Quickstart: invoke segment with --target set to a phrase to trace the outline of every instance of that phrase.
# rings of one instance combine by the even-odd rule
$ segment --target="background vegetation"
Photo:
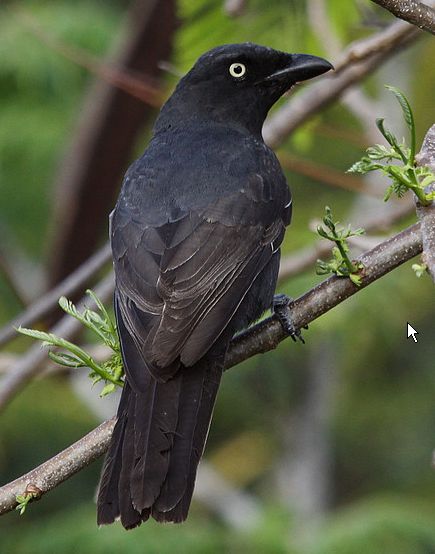
[[[198,499],[184,526],[159,526],[151,522],[128,534],[119,525],[96,529],[94,497],[101,464],[97,462],[30,507],[22,517],[13,512],[0,519],[1,549],[6,553],[96,552],[203,553],[227,552],[321,554],[427,554],[435,552],[435,474],[430,462],[435,442],[434,304],[433,285],[427,275],[418,280],[407,263],[318,320],[305,332],[306,346],[286,341],[274,352],[254,358],[227,373],[220,392],[205,459],[251,510],[236,520]],[[94,76],[46,44],[26,27],[20,7],[33,16],[47,33],[102,59],[115,49],[129,2],[93,0],[29,0],[0,6],[0,257],[5,271],[0,271],[0,324],[5,324],[50,283],[49,262],[59,223],[53,221],[59,194],[57,177]],[[327,204],[341,220],[363,225],[368,215],[383,216],[382,192],[386,184],[376,177],[364,183],[371,196],[332,186],[324,176],[333,170],[344,173],[376,135],[374,118],[383,116],[399,134],[403,132],[398,105],[382,86],[386,83],[403,88],[414,108],[419,142],[435,120],[435,41],[426,33],[409,48],[396,55],[360,85],[360,105],[370,106],[369,116],[349,102],[338,101],[298,129],[278,150],[280,156],[292,156],[286,173],[294,196],[294,220],[285,240],[284,255],[289,255],[316,241],[311,222],[321,217]],[[222,43],[250,40],[284,50],[329,56],[328,45],[313,27],[307,0],[250,0],[238,16],[230,15],[221,0],[179,0],[178,13],[181,23],[174,37],[171,71],[163,79],[165,95],[169,94],[178,79],[203,51]],[[5,483],[36,466],[97,425],[103,413],[96,389],[91,399],[82,389],[62,372],[34,382],[17,396],[0,418],[0,476]],[[366,1],[326,0],[328,25],[340,46],[369,35],[392,22],[394,18]],[[296,297],[320,280],[313,266],[281,284],[281,290]],[[152,116],[132,149],[132,160],[148,144]],[[30,343],[20,338],[4,348],[2,358],[22,352]],[[412,213],[379,235],[405,227],[416,219]],[[419,331],[417,344],[405,338],[407,320]],[[92,230],[102,244],[108,232],[105,225]],[[294,161],[303,160],[311,171],[302,170]]]

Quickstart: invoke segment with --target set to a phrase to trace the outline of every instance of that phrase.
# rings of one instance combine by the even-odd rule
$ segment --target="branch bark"
[[[0,490],[0,515],[12,510],[17,506],[16,494],[23,494],[29,485],[34,485],[44,494],[48,492],[101,456],[107,450],[116,420],[115,417],[106,421],[75,443],[46,462],[42,464],[25,475],[4,486]]]
[[[362,274],[362,285],[358,288],[349,279],[332,277],[324,281],[296,300],[291,309],[293,321],[297,327],[304,327],[346,299],[420,253],[422,249],[422,240],[418,223],[382,243],[360,257],[364,267]],[[35,485],[44,494],[70,477],[104,453],[108,446],[115,421],[113,417],[59,454],[25,475],[0,488],[0,515],[12,510],[17,504],[15,495],[22,494],[29,485]],[[226,361],[226,370],[256,354],[266,352],[273,349],[287,337],[280,324],[274,317],[270,317],[237,336],[232,342]]]
[[[417,202],[417,214],[420,220],[423,244],[423,253],[422,258],[427,267],[427,270],[435,283],[435,203],[433,200],[430,205],[425,207],[421,205]],[[420,166],[428,166],[435,175],[435,125],[433,125],[426,134],[422,147],[418,155],[416,156],[417,162]],[[435,192],[435,181],[426,188],[426,193]]]
[[[373,2],[387,10],[397,17],[406,21],[430,33],[435,34],[435,10],[426,4],[415,0],[372,0]]]

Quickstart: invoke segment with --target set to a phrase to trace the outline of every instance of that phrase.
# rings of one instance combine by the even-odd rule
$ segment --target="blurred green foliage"
[[[74,129],[76,114],[79,109],[89,76],[84,70],[65,59],[42,43],[20,23],[19,16],[0,5],[0,182],[1,192],[0,217],[3,235],[16,237],[29,256],[40,257],[46,250],[49,217],[53,199],[52,185],[58,162]],[[67,43],[78,46],[94,54],[102,55],[110,45],[117,28],[119,12],[114,5],[108,6],[101,2],[48,2],[28,2],[26,5],[41,24]]]
[[[426,275],[417,281],[408,263],[317,320],[305,334],[306,346],[285,342],[274,352],[250,360],[224,377],[206,453],[217,465],[223,450],[231,444],[234,468],[247,462],[241,437],[257,437],[249,450],[266,464],[245,486],[260,500],[265,514],[255,530],[235,531],[195,502],[188,522],[182,526],[159,526],[151,522],[136,531],[126,533],[118,526],[96,530],[94,499],[100,464],[94,464],[31,506],[21,518],[14,512],[0,518],[1,551],[10,554],[89,552],[109,554],[122,551],[158,553],[349,554],[427,554],[435,552],[435,476],[430,464],[435,430],[435,401],[433,285]],[[92,76],[48,48],[24,28],[17,17],[3,4],[0,8],[0,228],[2,240],[15,242],[30,259],[42,264],[50,244],[50,218],[55,197],[54,177],[74,127]],[[280,460],[293,454],[282,435],[305,398],[316,344],[328,344],[334,363],[333,409],[328,421],[332,460],[332,492],[329,511],[320,523],[298,520],[298,500],[281,505],[273,474]],[[250,0],[243,15],[233,19],[224,13],[222,0],[181,0],[178,5],[182,24],[176,36],[173,64],[184,73],[200,53],[220,43],[250,40],[282,49],[324,55],[321,40],[308,27],[304,0]],[[96,424],[95,418],[72,391],[66,379],[57,377],[35,382],[12,403],[0,421],[0,473],[4,483],[25,472],[79,438]],[[65,41],[101,57],[112,48],[129,2],[118,0],[28,0],[24,5],[48,31]],[[297,131],[281,148],[344,172],[362,154],[364,141],[360,122],[341,104],[336,104]],[[356,198],[353,192],[330,188],[320,181],[288,171],[294,199],[294,219],[284,245],[284,255],[312,243],[315,238],[307,222],[321,217],[325,205],[330,205],[340,221],[347,223]],[[415,112],[418,145],[427,128],[435,121],[433,94],[435,87],[434,43],[427,37],[396,61],[406,84],[391,82],[391,67],[386,82],[403,87]],[[333,28],[344,44],[374,31],[361,25],[360,3],[331,0],[327,3]],[[281,290],[295,297],[319,281],[314,268],[282,285]],[[4,323],[18,311],[17,303],[0,275],[0,322]],[[370,95],[378,96],[383,83],[382,72],[364,86]],[[404,339],[407,320],[419,331],[418,344]],[[144,133],[137,150],[146,144],[150,135]],[[177,79],[168,75],[168,92]],[[415,220],[411,218],[396,225],[396,230]]]

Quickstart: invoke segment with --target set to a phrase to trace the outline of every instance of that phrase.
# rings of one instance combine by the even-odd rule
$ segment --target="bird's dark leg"
[[[283,329],[295,342],[298,340],[304,344],[306,344],[302,336],[301,330],[294,325],[291,313],[291,306],[294,302],[293,299],[284,294],[278,294],[273,297],[272,311],[279,321]]]

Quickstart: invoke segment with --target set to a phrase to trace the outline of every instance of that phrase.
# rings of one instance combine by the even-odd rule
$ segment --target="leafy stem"
[[[411,268],[415,273],[418,278],[422,277],[422,276],[427,270],[427,264],[423,263],[419,264],[415,263],[416,264],[412,264]]]
[[[17,503],[16,510],[19,511],[20,515],[24,514],[29,503],[40,498],[43,492],[36,485],[29,483],[26,488],[23,494],[16,495],[16,499]]]
[[[435,192],[426,192],[426,188],[435,181],[435,174],[426,166],[417,166],[415,158],[416,150],[416,142],[415,123],[411,107],[405,96],[399,89],[388,85],[385,87],[394,94],[401,107],[405,122],[409,130],[411,147],[407,147],[404,142],[400,143],[390,130],[385,128],[384,119],[380,118],[376,120],[376,125],[390,147],[375,145],[368,148],[365,155],[348,170],[350,172],[364,174],[371,171],[380,170],[389,177],[392,183],[385,193],[384,200],[387,201],[394,192],[399,198],[408,190],[413,191],[421,205],[428,206],[435,198]]]
[[[355,285],[360,286],[361,282],[361,278],[358,274],[362,267],[361,262],[353,262],[349,257],[349,248],[347,240],[349,237],[362,235],[365,231],[361,229],[353,230],[350,225],[346,228],[337,228],[338,222],[334,222],[331,209],[325,206],[325,214],[323,218],[324,227],[318,225],[317,233],[322,237],[335,243],[335,247],[332,250],[332,258],[328,261],[317,260],[316,270],[317,274],[326,274],[333,273],[339,276],[349,277]]]
[[[349,274],[355,273],[358,269],[352,262],[349,258],[346,251],[345,247],[343,246],[343,242],[344,241],[335,239],[334,241],[341,255],[342,259],[346,266],[348,270]]]
[[[96,304],[98,312],[86,307],[81,313],[72,302],[64,297],[59,298],[59,305],[65,312],[81,322],[83,326],[94,332],[99,338],[101,342],[109,347],[113,353],[109,359],[101,363],[96,360],[87,352],[77,345],[61,337],[42,331],[20,327],[16,330],[22,334],[42,341],[42,346],[53,347],[62,350],[58,351],[50,350],[48,355],[55,363],[71,368],[89,367],[93,383],[103,380],[106,384],[101,393],[101,397],[115,390],[116,386],[123,386],[123,367],[116,327],[102,303],[90,289],[87,293]]]

